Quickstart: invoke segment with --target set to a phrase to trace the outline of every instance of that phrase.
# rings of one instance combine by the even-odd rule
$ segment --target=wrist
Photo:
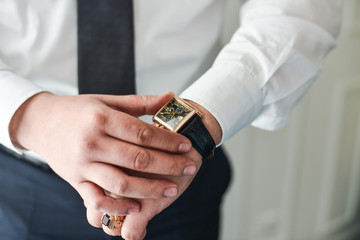
[[[213,139],[216,145],[218,145],[220,142],[222,138],[222,130],[220,125],[214,116],[205,108],[199,104],[190,100],[185,100],[183,101],[187,102],[198,109],[201,112],[202,116],[201,120],[209,132]]]
[[[24,102],[17,110],[13,116],[10,122],[9,127],[9,132],[10,138],[13,144],[16,148],[24,150],[28,149],[28,145],[29,141],[28,141],[30,133],[34,131],[34,121],[41,116],[38,116],[39,112],[37,109],[41,108],[41,102],[47,101],[48,97],[53,95],[48,92],[41,92],[31,97]]]
[[[193,102],[189,101],[185,101],[179,98],[175,97],[168,101],[153,117],[153,121],[160,127],[166,128],[171,131],[177,132],[186,137],[191,141],[193,146],[203,158],[207,158],[211,157],[216,146],[221,141],[222,135],[221,127],[215,118],[203,107],[196,103],[192,104]]]

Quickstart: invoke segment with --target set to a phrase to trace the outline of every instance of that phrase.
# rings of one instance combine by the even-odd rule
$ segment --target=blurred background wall
[[[286,127],[276,132],[268,132],[250,127],[246,128],[224,145],[232,159],[233,175],[232,183],[224,200],[221,240],[353,240],[360,239],[360,117],[360,0],[345,0],[342,31],[338,39],[338,46],[326,59],[321,76],[294,112],[291,119]],[[229,0],[223,42],[227,42],[234,30],[238,25],[239,0]]]

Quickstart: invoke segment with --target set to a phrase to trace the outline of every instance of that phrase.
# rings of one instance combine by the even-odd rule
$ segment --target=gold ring
[[[101,220],[102,225],[103,225],[107,227],[112,230],[115,229],[120,229],[122,226],[126,217],[127,216],[118,216],[112,215],[105,213],[103,213]]]

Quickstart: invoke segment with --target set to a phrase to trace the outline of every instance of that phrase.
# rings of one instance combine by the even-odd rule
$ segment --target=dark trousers
[[[0,149],[0,240],[87,240],[122,239],[106,235],[102,230],[89,225],[86,218],[86,210],[78,193],[67,183],[55,174],[52,170],[33,165],[16,158]],[[214,240],[218,238],[219,222],[219,208],[223,194],[228,185],[230,177],[230,168],[226,157],[221,149],[217,149],[214,158],[205,160],[198,174],[190,186],[179,199],[148,223],[146,239],[153,240]]]

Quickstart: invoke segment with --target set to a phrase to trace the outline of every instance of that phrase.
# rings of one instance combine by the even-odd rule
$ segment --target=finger
[[[138,239],[140,240],[146,237],[146,227],[148,223],[152,217],[148,216],[146,216],[143,214],[139,214],[137,215],[127,216],[125,221],[121,229],[121,234],[124,239]]]
[[[103,225],[102,224],[103,231],[107,234],[111,236],[122,236],[122,227],[118,228],[110,229],[107,227]]]
[[[104,232],[109,235],[112,236],[121,236],[121,228],[119,229],[114,229],[112,230],[106,227],[107,226],[102,226]]]
[[[147,230],[145,229],[142,234],[141,239],[144,239],[147,233]]]
[[[190,140],[180,134],[156,127],[141,120],[124,113],[113,110],[109,112],[106,123],[103,127],[106,134],[115,138],[138,145],[162,150],[170,152],[181,152],[185,153],[191,150],[191,144]]]
[[[111,137],[98,138],[97,147],[97,151],[92,151],[90,156],[93,161],[103,162],[129,169],[137,171],[157,174],[174,176],[187,175],[193,175],[196,171],[196,166],[193,160],[183,155],[177,155],[145,148],[125,142],[119,141]]]
[[[138,229],[140,230],[136,230],[133,232],[127,232],[125,237],[124,235],[123,226],[119,228],[111,229],[103,225],[102,224],[103,231],[109,235],[114,236],[122,236],[122,238],[127,239],[137,240],[141,240],[145,238],[147,232],[146,229],[143,229],[141,233],[141,228]],[[126,223],[127,219],[125,219],[124,224]],[[136,222],[135,224],[137,224]]]
[[[87,219],[90,225],[97,228],[101,228],[102,226],[101,220],[103,213],[92,208],[87,208],[87,212],[86,210],[87,215]]]
[[[100,186],[101,188],[106,190],[118,196],[130,198],[136,198],[140,199],[145,198],[150,198],[154,199],[166,197],[175,197],[178,193],[178,189],[177,185],[167,180],[154,179],[131,176],[127,175],[125,172],[114,166],[102,163],[92,163],[87,169],[85,175],[86,178]]]
[[[76,186],[76,189],[79,193],[83,199],[87,208],[95,210],[99,212],[107,213],[115,215],[124,215],[135,214],[140,211],[140,206],[138,202],[134,200],[125,198],[117,199],[110,197],[105,195],[103,190],[95,184],[91,182],[82,182]]]
[[[118,111],[124,112],[133,116],[152,115],[158,111],[164,104],[174,97],[174,94],[171,92],[169,92],[164,94],[155,96],[147,95],[140,96],[138,95],[126,95],[122,96],[108,95],[93,95],[95,97],[114,109]]]

